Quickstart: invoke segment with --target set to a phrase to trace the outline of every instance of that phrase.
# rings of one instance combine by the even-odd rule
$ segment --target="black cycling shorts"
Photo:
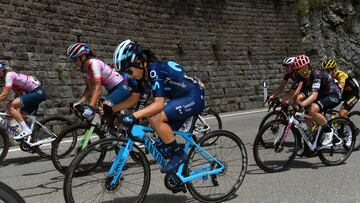
[[[344,91],[342,97],[342,98],[344,102],[342,108],[348,111],[350,111],[355,105],[358,102],[359,98],[359,92],[357,91]]]
[[[330,94],[316,100],[315,103],[319,106],[320,110],[320,112],[323,112],[325,110],[332,109],[336,107],[341,101],[341,97],[340,94],[336,93],[330,93]]]

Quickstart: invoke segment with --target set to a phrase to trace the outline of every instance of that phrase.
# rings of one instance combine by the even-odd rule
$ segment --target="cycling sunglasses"
[[[297,71],[300,76],[304,78],[308,77],[309,73],[308,73],[310,69],[309,67],[304,67],[302,68]]]

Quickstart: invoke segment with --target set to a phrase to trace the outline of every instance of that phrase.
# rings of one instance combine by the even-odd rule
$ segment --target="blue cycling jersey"
[[[179,98],[187,94],[195,88],[197,89],[199,88],[203,89],[202,83],[196,78],[185,75],[184,70],[182,66],[172,61],[167,61],[169,62],[164,62],[150,63],[149,70],[150,81],[153,94],[154,97],[165,97],[171,99]]]

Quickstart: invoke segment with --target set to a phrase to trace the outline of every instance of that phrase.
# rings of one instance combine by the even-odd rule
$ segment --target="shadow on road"
[[[27,157],[9,158],[5,158],[5,160],[0,163],[0,167],[2,167],[7,166],[12,164],[16,166],[19,165],[24,165],[29,163],[36,162],[49,161],[38,156],[29,156],[31,157]]]

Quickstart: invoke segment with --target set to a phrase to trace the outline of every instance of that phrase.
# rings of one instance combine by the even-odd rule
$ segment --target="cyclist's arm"
[[[301,103],[302,106],[305,107],[311,104],[316,100],[318,96],[318,92],[314,91],[313,90],[312,94]]]
[[[112,109],[115,112],[121,111],[122,110],[127,109],[133,106],[138,103],[140,95],[140,93],[131,93],[131,94],[127,99],[120,103],[113,106]]]
[[[161,112],[164,109],[165,99],[164,97],[155,97],[154,100],[154,102],[148,106],[138,111],[133,114],[137,119],[143,118],[154,115]]]
[[[88,77],[85,81],[85,90],[82,97],[81,96],[81,101],[84,103],[86,103],[87,99],[88,98],[90,97],[92,90],[91,92],[92,88],[92,84],[91,79],[88,79]]]
[[[94,80],[94,88],[93,93],[91,97],[89,105],[93,107],[95,107],[101,93],[101,81],[99,80]]]
[[[295,90],[294,89],[290,89],[289,92],[282,97],[281,100],[282,103],[286,103],[293,98],[293,96],[295,92]]]
[[[11,90],[11,87],[5,86],[2,91],[0,95],[0,101],[4,101],[7,97],[9,94]]]
[[[282,81],[279,85],[271,95],[273,97],[277,96],[285,87],[287,83],[287,80],[282,80]]]

